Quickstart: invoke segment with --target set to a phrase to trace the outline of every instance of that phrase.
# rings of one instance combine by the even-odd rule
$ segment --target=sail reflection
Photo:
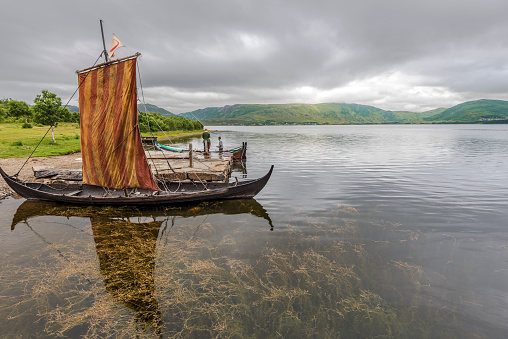
[[[168,224],[174,224],[176,217],[187,218],[212,214],[250,214],[267,220],[271,230],[273,230],[272,222],[266,210],[253,198],[243,200],[227,200],[173,208],[145,209],[139,210],[116,208],[79,207],[33,200],[27,200],[19,206],[13,218],[11,226],[11,231],[20,223],[24,223],[34,230],[29,224],[29,220],[43,216],[85,217],[90,219],[95,248],[105,289],[113,298],[133,311],[136,322],[143,331],[152,329],[155,333],[160,335],[162,330],[162,319],[155,291],[155,276],[156,246],[160,234],[164,234]]]

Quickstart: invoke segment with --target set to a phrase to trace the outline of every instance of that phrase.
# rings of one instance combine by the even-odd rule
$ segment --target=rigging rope
[[[146,107],[145,102],[143,87],[142,83],[140,70],[139,63],[137,63],[138,76],[139,82],[139,86],[140,88],[142,101],[141,102],[145,110],[145,116],[147,120],[147,123],[150,135],[153,137],[155,137],[150,128],[149,120],[148,115],[148,111]],[[166,184],[165,180],[158,179],[162,176],[159,175],[159,171],[155,162],[150,153],[150,150],[147,150],[148,154],[150,157],[152,161],[151,161],[155,170],[157,174],[156,180],[162,184],[166,190],[167,191],[169,190]],[[176,173],[163,151],[164,160],[165,159],[168,166],[173,173]],[[158,125],[157,121],[154,118],[154,120],[157,124]],[[158,127],[162,130],[160,126]]]
[[[149,118],[151,117],[161,132],[169,139],[169,136],[165,132],[151,113],[146,107],[144,94],[141,76],[139,63],[137,63],[138,78],[139,82],[139,86],[141,93],[141,98],[138,97],[138,101],[143,105],[144,109],[144,114],[146,119],[149,132],[152,137],[155,137],[150,127],[150,122]],[[177,173],[171,165],[169,159],[164,151],[161,152],[170,170],[174,173]],[[207,190],[206,180],[202,180],[196,172],[193,173],[198,180],[201,185]],[[159,182],[165,187],[166,191],[170,191],[166,183],[168,181],[157,178],[155,179]],[[153,165],[158,177],[159,177],[159,170],[154,160],[155,159],[150,159]],[[209,169],[212,168],[205,163],[201,162],[204,166]],[[148,154],[151,158],[150,150],[147,150]],[[192,116],[203,125],[194,115]],[[180,187],[180,180],[179,185]]]
[[[14,176],[17,177],[26,164],[30,159],[36,150],[49,132],[53,127],[53,121],[50,126],[42,138],[29,156],[19,170]],[[83,79],[83,81],[79,84],[77,89],[74,92],[68,101],[63,108],[66,108],[81,86],[82,84],[85,80],[89,73],[87,73]],[[101,53],[97,59],[92,67],[94,67],[102,56],[103,52],[101,52]]]

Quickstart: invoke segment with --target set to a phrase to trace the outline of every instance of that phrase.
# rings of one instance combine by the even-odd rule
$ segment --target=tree
[[[61,110],[58,121],[63,122],[71,122],[71,113],[67,107],[62,107]]]
[[[42,94],[37,95],[37,96],[34,100],[35,105],[33,106],[34,118],[34,122],[42,124],[51,126],[53,143],[57,143],[54,136],[54,127],[57,126],[58,121],[65,115],[65,110],[61,106],[61,99],[55,94],[50,92],[46,90],[42,90]]]
[[[79,124],[80,122],[80,117],[79,112],[70,112],[70,118],[68,122],[77,123]]]
[[[5,100],[0,100],[0,122],[2,122],[4,118],[6,118],[8,115],[8,111],[7,102],[9,101]]]
[[[173,116],[167,117],[151,111],[148,115],[143,115],[139,117],[139,123],[140,131],[144,133],[151,131],[157,131],[162,130],[166,131],[179,130],[203,130],[203,125],[199,122],[195,122],[191,120],[181,117]],[[149,122],[146,121],[148,116]]]
[[[31,111],[28,104],[27,103],[23,101],[9,100],[7,104],[8,108],[8,115],[12,117],[18,118],[23,117],[25,118],[25,123],[28,123],[28,119],[31,115]]]

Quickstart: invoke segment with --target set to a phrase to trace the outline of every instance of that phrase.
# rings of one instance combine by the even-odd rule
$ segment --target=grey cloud
[[[382,104],[390,107],[400,105],[421,110],[487,97],[507,99],[508,77],[507,45],[508,25],[504,17],[508,10],[508,2],[499,0],[430,0],[425,2],[408,0],[324,1],[228,1],[224,0],[208,1],[91,1],[80,3],[61,0],[47,2],[33,1],[10,2],[0,23],[3,46],[1,52],[0,97],[8,97],[29,102],[43,89],[53,90],[66,102],[77,82],[74,71],[91,65],[102,51],[99,20],[104,19],[107,48],[114,32],[127,47],[118,50],[117,57],[125,56],[140,51],[143,56],[140,61],[145,97],[152,103],[178,113],[199,108],[238,103],[284,103],[298,99],[298,88],[309,87],[318,92],[339,93],[325,98],[332,101],[347,103],[350,99],[362,104]],[[397,71],[418,82],[401,84],[408,93],[390,92],[391,87],[371,81]],[[365,82],[378,87],[370,91],[351,92],[348,86]],[[428,91],[415,91],[412,87],[428,87]],[[442,90],[449,91],[448,96],[435,95]],[[421,93],[411,98],[410,93]]]

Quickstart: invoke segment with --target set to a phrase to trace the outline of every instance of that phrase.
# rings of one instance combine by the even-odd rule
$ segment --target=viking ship
[[[0,173],[9,186],[17,193],[25,198],[88,205],[138,205],[171,204],[227,199],[251,198],[261,191],[268,181],[273,171],[273,164],[266,175],[259,178],[235,183],[217,182],[180,182],[156,181],[149,167],[142,143],[138,122],[136,64],[140,53],[132,56],[103,63],[77,72],[79,87],[79,100],[83,178],[83,184],[44,184],[37,182],[26,182],[7,174],[0,168]]]

